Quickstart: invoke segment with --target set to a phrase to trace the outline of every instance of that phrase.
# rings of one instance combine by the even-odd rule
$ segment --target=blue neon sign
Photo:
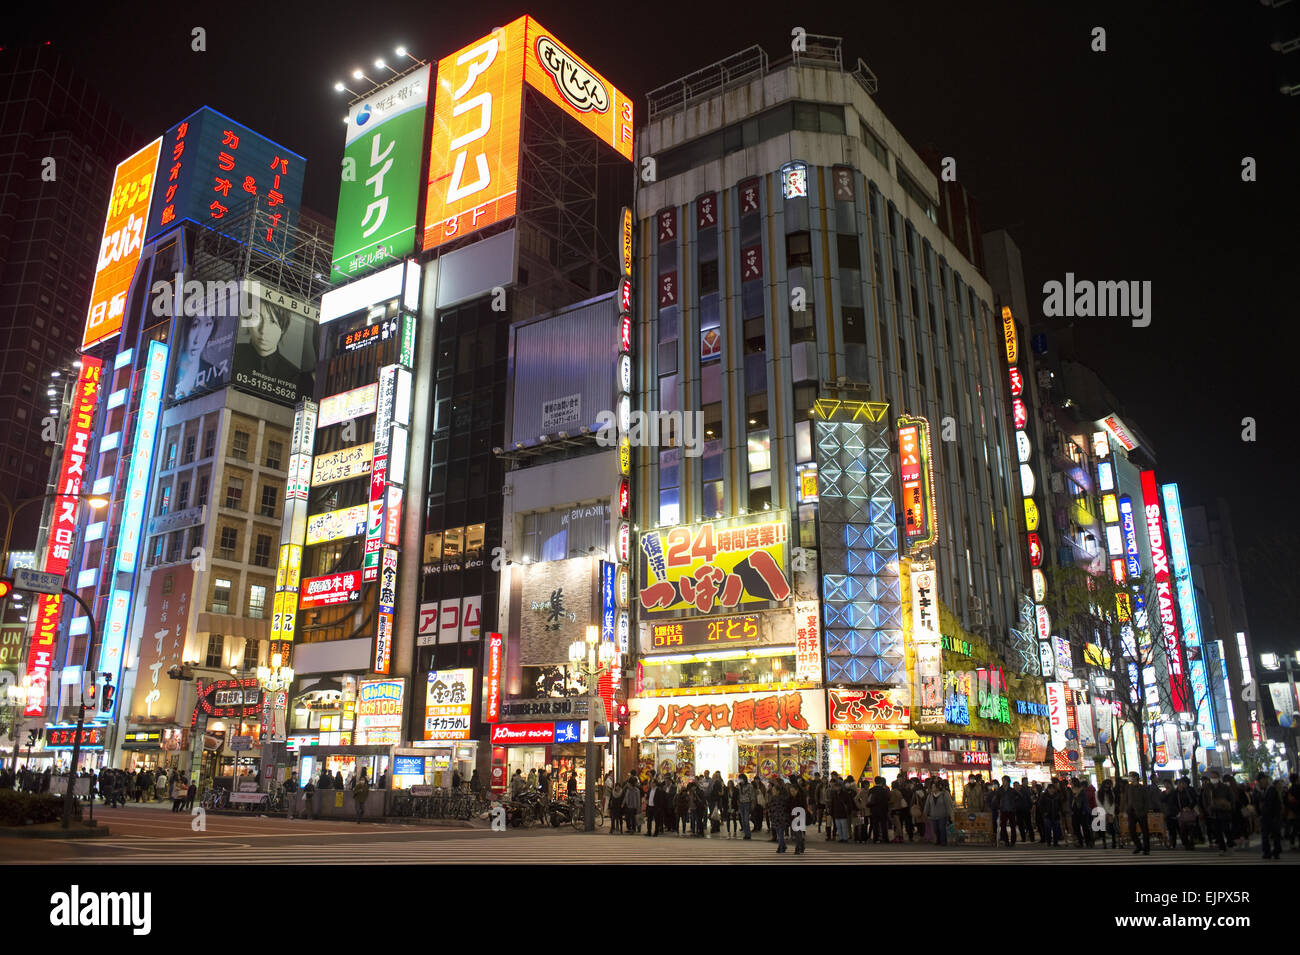
[[[1215,749],[1218,743],[1217,732],[1202,652],[1202,643],[1199,632],[1199,620],[1177,484],[1171,483],[1162,486],[1162,492],[1176,595],[1183,626],[1182,632],[1197,712],[1197,720],[1203,748]]]

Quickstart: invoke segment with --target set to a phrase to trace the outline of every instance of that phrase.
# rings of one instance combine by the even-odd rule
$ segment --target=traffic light
[[[0,600],[10,596],[13,590],[13,582],[11,578],[5,577],[0,577]]]
[[[104,685],[100,712],[112,712],[115,688],[112,684],[112,673],[106,672],[102,674]]]
[[[90,709],[94,709],[97,696],[97,685],[93,682],[82,689],[82,701],[85,706]]]
[[[39,736],[39,731],[35,729],[31,729],[28,734],[27,748],[30,749],[34,747]]]

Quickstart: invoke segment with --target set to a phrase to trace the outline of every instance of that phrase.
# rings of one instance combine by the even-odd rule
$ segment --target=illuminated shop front
[[[743,773],[747,776],[800,773],[811,774],[820,770],[820,745],[827,728],[824,693],[814,688],[772,688],[755,692],[727,692],[717,689],[708,694],[641,697],[630,703],[630,732],[636,746],[639,772],[672,772],[687,775],[720,772],[725,780]]]
[[[911,711],[909,692],[906,688],[879,690],[840,688],[827,689],[828,745],[828,769],[843,776],[883,776],[890,784],[902,772],[901,747],[908,742],[921,739],[910,727]]]
[[[545,769],[552,778],[553,792],[562,791],[570,773],[576,772],[578,791],[584,790],[586,782],[586,758],[587,724],[586,720],[560,720],[552,722],[521,722],[499,723],[492,726],[490,738],[494,771],[493,784],[498,788],[498,779],[503,778],[506,789],[517,770],[526,778],[533,772],[540,772]],[[609,736],[596,736],[605,761],[611,758],[606,749],[609,742]],[[498,765],[504,768],[503,776],[495,771]]]

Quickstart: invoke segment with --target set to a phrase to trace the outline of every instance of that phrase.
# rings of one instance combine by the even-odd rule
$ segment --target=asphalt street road
[[[1039,844],[1019,844],[1013,849],[966,846],[937,847],[925,844],[860,845],[829,843],[820,832],[811,833],[804,856],[778,855],[765,829],[749,842],[720,835],[702,839],[668,833],[652,839],[639,835],[583,834],[568,828],[492,831],[485,828],[434,828],[408,825],[205,815],[203,831],[193,831],[193,816],[172,814],[167,807],[134,806],[110,810],[96,807],[95,817],[112,830],[109,838],[60,841],[0,837],[0,862],[8,864],[148,865],[417,864],[540,862],[550,864],[583,863],[841,864],[908,863],[1046,865],[1056,864],[1129,865],[1167,864],[1213,866],[1248,864],[1273,867],[1300,862],[1300,852],[1284,851],[1281,862],[1262,863],[1258,843],[1225,857],[1201,847],[1194,851],[1154,849],[1150,856],[1136,856],[1128,849],[1047,848]]]

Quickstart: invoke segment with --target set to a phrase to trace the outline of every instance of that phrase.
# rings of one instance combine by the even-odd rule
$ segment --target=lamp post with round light
[[[595,806],[594,802],[596,770],[596,725],[597,704],[603,705],[597,691],[598,678],[612,669],[618,651],[612,643],[600,641],[600,628],[592,625],[587,627],[585,641],[579,640],[573,642],[569,648],[569,658],[572,666],[586,676],[588,688],[588,737],[586,751],[586,779],[584,789],[584,828],[588,833],[595,830]]]

